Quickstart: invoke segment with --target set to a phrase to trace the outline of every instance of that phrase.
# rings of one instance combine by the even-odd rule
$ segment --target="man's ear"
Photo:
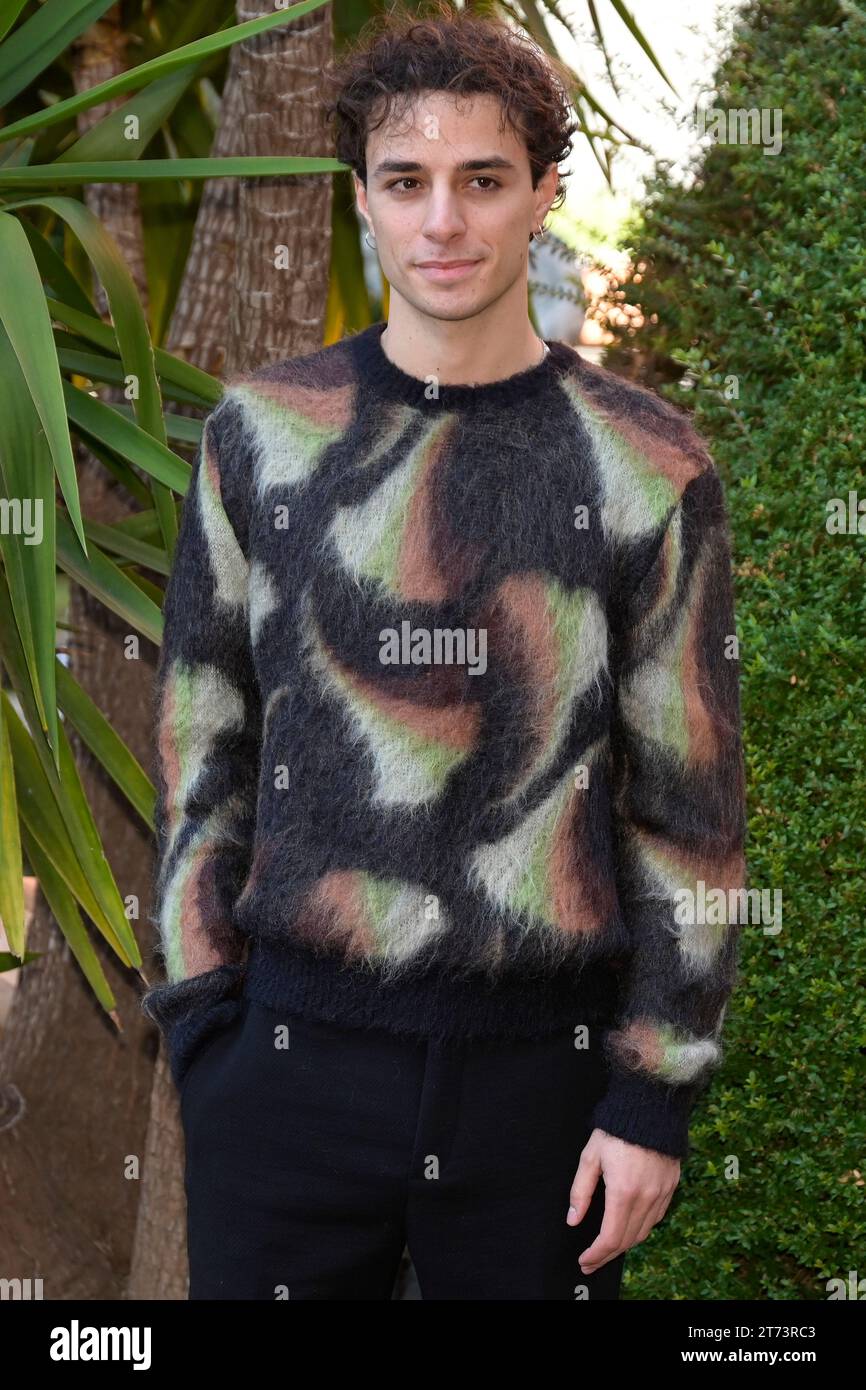
[[[538,194],[543,194],[544,200],[539,211],[540,223],[543,223],[549,211],[552,203],[556,195],[558,179],[558,166],[555,162],[550,164],[541,178],[537,187]]]
[[[354,170],[352,176],[355,201],[358,211],[365,220],[368,218],[366,186]]]

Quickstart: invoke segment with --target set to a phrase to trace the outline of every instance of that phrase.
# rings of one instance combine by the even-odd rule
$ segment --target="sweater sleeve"
[[[745,883],[745,788],[730,540],[722,483],[711,461],[686,484],[666,523],[648,569],[620,605],[614,629],[616,699],[612,746],[614,777],[613,803],[618,895],[631,942],[618,1015],[604,1042],[611,1070],[610,1086],[593,1111],[594,1126],[626,1141],[681,1158],[687,1157],[690,1112],[722,1058],[722,1024],[737,972],[739,905]]]
[[[240,467],[244,444],[235,407],[226,395],[206,419],[183,506],[174,560],[164,599],[164,635],[157,672],[156,835],[155,922],[167,980],[146,992],[140,1004],[165,1035],[173,1077],[178,1086],[203,1035],[231,1020],[239,1004],[245,939],[233,925],[233,906],[248,876],[255,822],[260,745],[260,710],[249,636],[249,582],[247,514]]]

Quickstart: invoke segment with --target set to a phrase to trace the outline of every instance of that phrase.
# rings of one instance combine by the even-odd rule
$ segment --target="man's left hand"
[[[601,1175],[605,1181],[605,1205],[603,1221],[596,1240],[579,1256],[582,1273],[589,1275],[608,1262],[643,1241],[664,1215],[679,1182],[681,1166],[680,1160],[650,1149],[626,1142],[599,1129],[595,1129],[581,1154],[579,1165],[570,1193],[570,1205],[566,1220],[571,1225],[578,1225],[584,1218]]]

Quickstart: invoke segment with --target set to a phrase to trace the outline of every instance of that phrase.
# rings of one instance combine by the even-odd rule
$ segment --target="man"
[[[558,167],[574,130],[557,72],[527,39],[466,13],[389,21],[343,63],[335,106],[338,156],[353,167],[356,196],[390,286],[389,319],[328,348],[235,378],[205,424],[168,591],[160,681],[159,922],[168,977],[144,1002],[166,1033],[185,1126],[191,1298],[388,1298],[407,1241],[425,1299],[616,1299],[626,1253],[661,1221],[679,1181],[691,1109],[721,1057],[722,1020],[736,974],[737,926],[716,906],[744,883],[744,783],[729,542],[721,483],[702,441],[674,407],[535,334],[527,314],[527,247],[562,192]]]

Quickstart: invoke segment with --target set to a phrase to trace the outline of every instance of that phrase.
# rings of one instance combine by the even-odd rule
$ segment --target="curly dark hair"
[[[410,12],[399,2],[368,21],[332,70],[336,98],[325,108],[327,120],[334,122],[336,157],[352,168],[366,187],[367,173],[365,152],[368,133],[386,121],[397,106],[402,113],[421,91],[446,91],[461,95],[490,92],[501,99],[504,118],[527,147],[533,189],[551,163],[560,164],[568,155],[577,123],[571,119],[568,72],[560,62],[549,57],[531,37],[498,19],[455,10],[447,0],[433,0]],[[565,195],[564,176],[560,172],[552,207],[560,206]]]

